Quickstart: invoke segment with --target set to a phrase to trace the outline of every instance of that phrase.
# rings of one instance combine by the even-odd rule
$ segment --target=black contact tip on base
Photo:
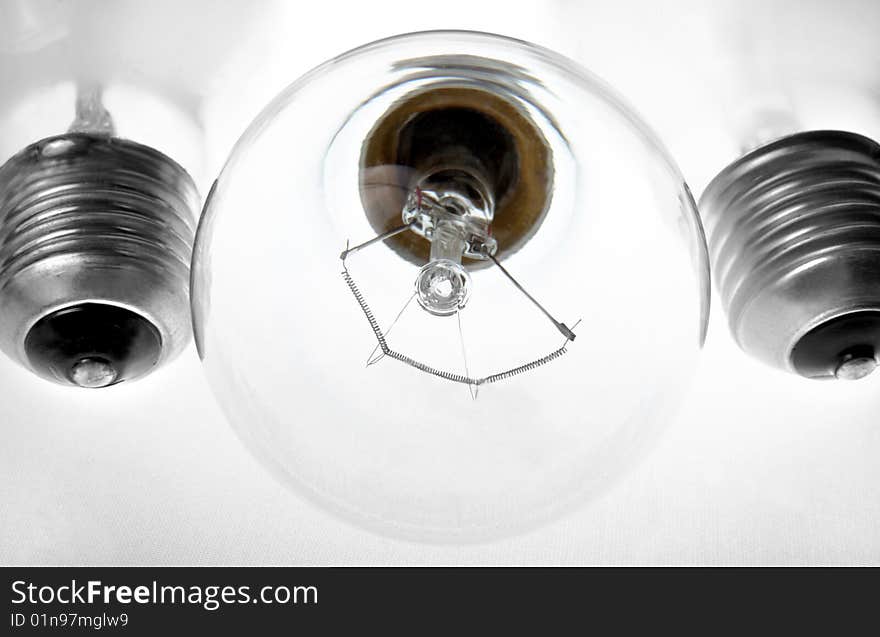
[[[858,380],[871,374],[878,366],[877,354],[880,350],[880,311],[858,311],[834,318],[818,326],[802,337],[793,350],[791,360],[796,372],[808,378],[824,378],[846,380]]]
[[[87,303],[57,311],[41,319],[28,333],[25,343],[26,354],[32,367],[38,374],[58,383],[85,388],[103,388],[142,376],[156,366],[161,355],[162,345],[160,334],[152,323],[137,313],[117,306],[97,303]]]

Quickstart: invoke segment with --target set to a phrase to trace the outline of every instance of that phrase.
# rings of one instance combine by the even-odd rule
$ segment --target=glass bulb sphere
[[[636,114],[597,78],[552,51],[500,36],[466,32],[431,32],[399,36],[364,46],[318,67],[280,93],[240,139],[212,191],[197,235],[192,294],[197,344],[215,393],[243,442],[284,482],[326,509],[380,533],[437,543],[478,541],[531,529],[602,493],[651,446],[689,382],[704,338],[708,309],[708,276],[705,244],[689,190],[663,147]]]

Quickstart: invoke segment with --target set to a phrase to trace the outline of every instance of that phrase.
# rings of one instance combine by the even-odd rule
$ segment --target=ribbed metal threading
[[[197,188],[185,170],[166,155],[138,143],[101,134],[70,133],[37,141],[0,166],[0,309],[6,322],[0,325],[0,349],[27,365],[22,345],[31,326],[49,313],[86,301],[126,307],[152,322],[163,339],[163,362],[181,350],[190,337],[188,298],[189,269],[199,203]]]
[[[757,353],[773,364],[783,365],[782,360],[804,332],[835,316],[880,304],[880,296],[865,268],[875,269],[880,259],[880,144],[859,135],[837,131],[812,131],[785,137],[751,152],[721,172],[706,189],[700,203],[709,243],[714,279],[734,334],[744,348],[775,349]],[[771,339],[787,341],[770,345]]]
[[[0,288],[22,270],[44,259],[61,254],[129,256],[142,260],[143,265],[185,280],[188,274],[195,229],[195,212],[198,208],[198,195],[192,180],[183,169],[163,154],[150,148],[126,140],[83,134],[72,134],[43,140],[25,149],[0,168]]]

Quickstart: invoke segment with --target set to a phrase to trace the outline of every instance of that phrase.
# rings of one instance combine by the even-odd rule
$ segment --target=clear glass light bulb
[[[473,541],[521,531],[553,518],[605,490],[650,447],[687,386],[704,337],[708,308],[708,275],[704,241],[691,196],[677,168],[649,129],[608,87],[569,60],[533,45],[492,35],[463,32],[433,32],[394,37],[347,53],[310,72],[274,99],[242,137],[213,189],[197,236],[192,291],[197,344],[216,395],[244,443],[284,482],[332,512],[382,533],[429,541]]]

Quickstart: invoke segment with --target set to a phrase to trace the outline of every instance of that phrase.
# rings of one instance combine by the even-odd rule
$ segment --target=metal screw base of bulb
[[[715,281],[735,339],[744,350],[770,365],[811,378],[860,379],[874,370],[880,342],[880,144],[860,135],[837,131],[811,131],[782,138],[753,151],[726,168],[708,186],[700,202],[708,237]]]
[[[185,170],[160,152],[124,139],[85,133],[72,133],[42,140],[18,153],[0,168],[0,342],[0,350],[45,378],[69,385],[100,387],[142,376],[183,350],[191,334],[188,292],[189,268],[199,201],[195,185]],[[100,373],[82,361],[101,361]]]

